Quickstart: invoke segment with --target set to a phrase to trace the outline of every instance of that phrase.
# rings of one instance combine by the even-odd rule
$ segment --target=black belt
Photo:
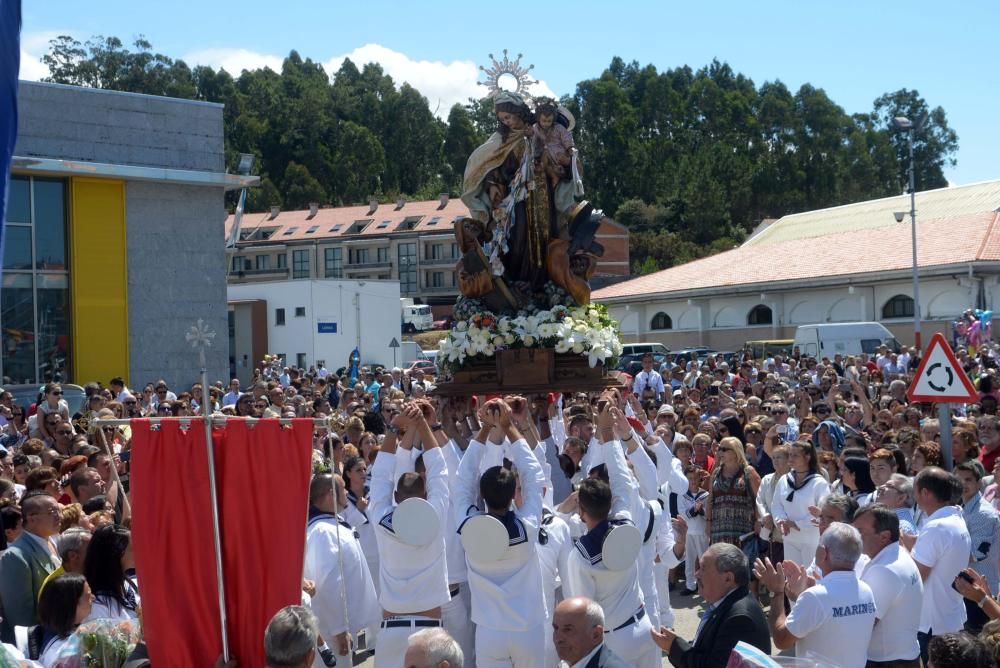
[[[609,631],[605,631],[605,633],[609,633],[617,631],[625,628],[641,620],[645,615],[644,608],[640,608],[638,612],[620,625]]]
[[[456,585],[449,590],[450,598],[453,599],[459,595],[460,591],[460,585]]]
[[[441,627],[443,623],[439,620],[419,620],[411,619],[407,620],[397,619],[392,619],[388,620],[383,620],[380,627],[384,629],[393,628],[428,627]]]

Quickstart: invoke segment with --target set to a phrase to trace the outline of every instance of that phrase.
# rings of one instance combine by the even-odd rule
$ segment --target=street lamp
[[[919,290],[916,221],[915,194],[915,170],[913,140],[915,125],[909,118],[898,116],[893,119],[893,124],[897,129],[907,133],[907,138],[909,157],[908,175],[909,179],[909,190],[911,202],[910,210],[912,246],[912,270],[914,313],[914,336],[915,346],[918,350],[922,350],[921,339],[921,312]],[[899,223],[902,219],[902,215],[898,212],[893,215]]]

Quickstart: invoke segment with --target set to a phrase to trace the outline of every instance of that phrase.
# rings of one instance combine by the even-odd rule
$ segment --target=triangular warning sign
[[[932,337],[914,377],[907,391],[907,395],[911,401],[932,402],[975,403],[978,399],[978,393],[942,334],[937,332]]]

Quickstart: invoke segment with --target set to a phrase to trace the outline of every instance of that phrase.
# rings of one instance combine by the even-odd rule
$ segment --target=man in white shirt
[[[911,553],[924,583],[919,636],[922,660],[927,666],[927,647],[932,636],[961,631],[966,620],[966,612],[962,595],[951,587],[953,580],[969,563],[971,551],[971,539],[960,508],[952,504],[960,485],[954,475],[937,467],[926,467],[916,476],[915,487],[917,505],[926,517]]]
[[[544,665],[546,614],[542,580],[537,548],[542,507],[543,475],[541,466],[513,422],[510,406],[501,399],[487,402],[481,414],[482,428],[470,444],[462,459],[456,484],[456,506],[462,522],[457,531],[462,532],[467,520],[481,514],[476,502],[478,493],[484,500],[487,514],[499,520],[507,531],[508,545],[502,558],[495,561],[479,561],[467,552],[468,578],[472,603],[472,620],[476,625],[476,665],[488,668],[507,666],[536,668]],[[503,448],[504,438],[509,439],[511,455],[521,484],[523,504],[517,511],[510,510],[518,484],[514,472],[501,466],[492,466],[479,476],[480,465],[488,448]]]
[[[362,629],[376,625],[382,617],[372,578],[356,532],[350,526],[338,513],[347,505],[346,487],[340,476],[321,474],[313,477],[310,486],[310,503],[303,576],[315,583],[316,589],[310,605],[317,618],[321,636],[330,643],[339,659],[348,662],[352,652],[352,637]]]
[[[661,664],[660,652],[653,642],[650,632],[652,626],[644,606],[644,598],[639,582],[638,564],[621,571],[612,571],[603,564],[602,554],[604,539],[615,524],[639,525],[633,518],[630,508],[635,483],[629,470],[619,438],[632,437],[632,429],[620,410],[612,405],[614,400],[606,395],[605,404],[598,417],[598,435],[607,468],[610,484],[590,477],[580,483],[577,500],[581,519],[589,531],[577,541],[568,561],[563,593],[568,596],[583,596],[594,599],[606,613],[608,630],[604,642],[627,663],[638,668],[659,668]]]
[[[224,394],[222,403],[223,407],[236,404],[240,396],[240,390],[241,384],[239,378],[232,378],[230,384],[230,391]]]
[[[417,404],[410,404],[397,419],[405,431],[398,453],[395,434],[387,434],[373,467],[369,511],[369,517],[379,518],[376,530],[380,559],[380,601],[383,611],[375,662],[376,668],[396,668],[401,665],[406,650],[408,637],[420,629],[441,627],[441,606],[450,600],[444,533],[449,505],[449,495],[446,464],[431,427]],[[429,502],[438,518],[437,533],[424,545],[415,545],[405,542],[398,536],[393,524],[393,500],[399,504],[410,498],[422,498]],[[427,472],[423,477],[412,471],[413,460],[409,451],[418,438],[424,447],[423,460]]]
[[[633,389],[635,394],[640,400],[644,399],[644,391],[651,390],[654,394],[657,402],[661,402],[664,391],[664,386],[662,378],[658,372],[653,370],[653,357],[651,353],[646,353],[642,359],[642,369],[636,376],[633,385]]]
[[[868,649],[868,667],[892,666],[898,668],[920,668],[918,634],[923,593],[923,583],[916,565],[906,549],[899,543],[900,521],[896,511],[880,504],[860,508],[855,516],[854,525],[861,535],[864,553],[870,558],[860,578],[872,589],[876,605],[876,621]]]
[[[820,664],[848,668],[862,668],[866,665],[868,649],[876,616],[876,604],[871,588],[857,578],[853,568],[862,553],[862,542],[859,532],[849,525],[837,522],[830,525],[822,535],[816,551],[816,563],[825,575],[817,584],[799,594],[786,620],[784,605],[770,605],[769,624],[775,648],[782,650],[795,646],[797,658],[812,659]],[[754,572],[780,602],[786,582],[784,571],[767,560],[757,560]]]

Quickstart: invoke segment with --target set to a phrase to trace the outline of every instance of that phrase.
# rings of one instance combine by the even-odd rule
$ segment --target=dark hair
[[[397,502],[400,503],[406,499],[416,497],[421,498],[425,498],[426,494],[426,488],[424,478],[415,472],[409,472],[402,475],[398,480],[395,493]]]
[[[4,532],[0,534],[0,544],[3,550],[8,547],[6,540],[6,531],[15,529],[22,525],[23,517],[21,509],[18,506],[11,504],[0,507],[0,519]]]
[[[347,473],[359,463],[365,463],[364,458],[359,456],[350,456],[345,459],[343,469],[344,475],[342,476],[345,484],[346,490],[356,495],[363,494],[364,490],[353,490]]]
[[[516,475],[508,469],[498,466],[493,466],[486,470],[480,478],[480,492],[488,510],[497,511],[508,509],[514,497],[516,489]]]
[[[506,140],[510,133],[511,129],[499,121],[498,113],[503,112],[512,114],[518,117],[528,126],[532,125],[535,121],[535,116],[526,105],[519,105],[509,102],[495,104],[494,113],[497,117],[497,130],[503,140]]]
[[[958,471],[965,471],[973,474],[976,480],[979,481],[983,478],[982,470],[980,467],[979,462],[967,461],[955,466],[954,470],[957,474]]]
[[[65,573],[54,578],[47,583],[41,592],[38,603],[38,616],[41,624],[52,631],[60,638],[66,638],[76,627],[76,613],[79,602],[84,592],[87,581],[82,574],[71,573]]]
[[[855,520],[864,515],[871,515],[873,520],[873,527],[876,532],[889,531],[891,543],[899,541],[900,530],[899,517],[895,510],[891,509],[884,505],[877,503],[862,507],[857,510],[854,517]]]
[[[818,474],[819,472],[819,462],[816,448],[810,443],[802,441],[797,441],[790,444],[790,447],[801,449],[808,462],[809,469],[809,473]]]
[[[876,487],[871,477],[870,470],[870,464],[868,460],[860,457],[849,457],[844,460],[844,467],[854,475],[855,479],[856,491],[859,493],[871,493],[875,491]]]
[[[74,496],[78,498],[80,489],[83,486],[88,484],[90,472],[99,475],[96,469],[87,466],[78,468],[70,475],[69,485]]]
[[[121,561],[130,543],[130,531],[122,526],[115,524],[107,524],[94,531],[84,562],[84,573],[94,595],[112,599],[124,608],[128,607],[125,600],[125,575]]]
[[[30,471],[26,476],[24,485],[26,491],[39,490],[44,491],[46,486],[53,480],[58,480],[58,475],[55,469],[51,467],[40,467]]]
[[[986,646],[977,638],[965,632],[943,634],[931,638],[928,648],[929,664],[937,668],[991,668],[994,664]]]
[[[922,490],[928,490],[940,503],[951,503],[956,494],[956,490],[960,492],[960,486],[954,475],[938,467],[928,466],[921,470],[915,478],[914,487],[916,493]]]
[[[609,484],[601,480],[590,478],[582,480],[578,489],[578,501],[580,509],[590,517],[599,521],[606,520],[609,516],[612,504],[612,496]]]
[[[88,515],[95,512],[104,511],[107,505],[107,497],[104,495],[98,495],[81,504],[83,512]]]

